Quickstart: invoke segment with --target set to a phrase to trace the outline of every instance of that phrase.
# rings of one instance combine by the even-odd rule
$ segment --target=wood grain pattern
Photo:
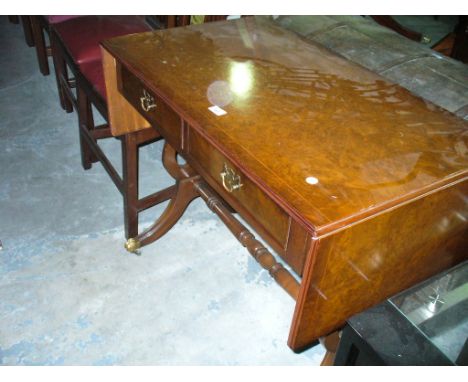
[[[124,67],[117,65],[117,79],[119,91],[130,104],[156,128],[175,149],[184,154],[196,168],[210,178],[212,184],[218,191],[221,187],[220,174],[226,162],[232,167],[227,159],[187,125],[186,132],[182,141],[182,122],[178,115],[156,94],[148,90],[144,84],[133,75]],[[291,223],[288,215],[275,204],[259,189],[252,182],[244,178],[242,189],[226,196],[236,209],[241,210],[247,221],[258,230],[261,234],[291,266],[301,276],[307,250],[307,236],[304,230],[296,223],[289,227]],[[140,99],[144,91],[152,96],[156,107],[149,111],[142,110]],[[153,232],[158,231],[161,224],[158,220],[142,242],[142,246],[148,244],[162,235],[154,235]],[[152,236],[152,241],[146,240],[147,236]],[[165,223],[167,219],[163,218],[159,220]],[[289,234],[290,228],[293,234]],[[174,200],[178,198],[174,195]]]
[[[141,129],[150,127],[149,122],[131,106],[118,90],[117,71],[117,66],[115,58],[104,49],[101,49],[104,75],[105,79],[109,121],[112,135],[119,136],[124,134],[141,130]]]
[[[288,344],[294,349],[300,349],[308,346],[311,341],[342,326],[347,318],[372,306],[395,294],[468,258],[468,181],[463,181],[413,202],[377,216],[332,235],[316,239],[315,251],[309,255],[304,274],[300,295],[297,303]]]
[[[311,235],[307,233],[301,225],[292,219],[290,219],[290,223],[287,240],[286,248],[285,252],[282,257],[294,270],[299,276],[302,276],[307,253],[308,254],[311,243]]]
[[[235,204],[240,204],[255,217],[255,218],[268,232],[276,243],[278,247],[283,248],[286,246],[289,221],[289,216],[282,210],[262,191],[246,177],[241,177],[240,180],[242,184],[240,188],[229,193],[230,198],[235,199]],[[188,139],[188,148],[187,157],[196,161],[198,165],[204,169],[207,173],[221,188],[222,184],[221,174],[225,165],[238,174],[241,172],[226,158],[219,152],[215,149],[195,131],[191,130]]]
[[[190,26],[140,34],[108,40],[103,44],[131,71],[196,129],[202,131],[214,146],[230,154],[232,163],[245,170],[286,210],[305,226],[321,235],[396,205],[403,197],[408,200],[444,184],[467,176],[467,124],[449,113],[373,73],[336,55],[319,45],[305,42],[297,36],[261,18],[245,18],[238,20]],[[228,114],[218,117],[207,108],[213,104],[222,107]],[[307,184],[307,179],[318,180],[315,184]]]
[[[302,278],[288,343],[293,350],[300,350],[341,326],[348,317],[468,257],[468,124],[430,103],[315,44],[310,43],[262,18],[244,19],[135,35],[104,41],[104,46],[125,69],[127,82],[139,83],[182,119],[182,134],[177,136],[155,119],[153,125],[180,153],[192,168],[272,246]],[[217,176],[224,161],[252,184],[249,192],[239,199],[224,189]],[[207,108],[215,104],[227,113],[217,116]],[[126,110],[115,108],[116,113]]]
[[[119,77],[120,92],[131,105],[154,126],[157,126],[159,130],[164,130],[166,139],[172,144],[174,148],[179,149],[180,145],[182,129],[182,120],[163,100],[145,87],[135,76],[131,75],[127,69],[122,66]],[[141,98],[145,93],[153,97],[155,108],[147,111],[142,109]]]

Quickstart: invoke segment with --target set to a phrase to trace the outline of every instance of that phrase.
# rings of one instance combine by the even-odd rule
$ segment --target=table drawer
[[[187,153],[189,158],[196,162],[203,171],[215,181],[218,190],[222,190],[221,194],[227,201],[232,203],[233,207],[241,213],[256,229],[261,228],[269,237],[269,239],[273,239],[276,243],[271,243],[279,252],[283,252],[286,246],[289,227],[289,216],[279,207],[261,190],[250,180],[220,152],[211,145],[198,133],[191,127],[188,130],[188,138]],[[259,223],[261,227],[257,227]],[[262,233],[261,229],[258,233]]]
[[[178,150],[181,144],[181,132],[182,126],[181,119],[177,113],[172,110],[163,100],[145,87],[137,77],[136,77],[124,67],[120,67],[120,90],[124,97],[134,106],[136,110],[150,122],[155,127],[163,131],[163,136]]]

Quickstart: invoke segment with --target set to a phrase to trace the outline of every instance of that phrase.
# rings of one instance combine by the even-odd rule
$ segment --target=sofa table
[[[201,196],[255,258],[296,301],[288,343],[293,350],[299,351],[313,344],[318,338],[342,327],[346,319],[423,280],[468,258],[468,123],[362,67],[336,55],[320,45],[309,42],[264,18],[249,17],[240,19],[131,35],[108,40],[102,44],[111,129],[115,137],[142,128],[156,128],[166,141],[162,162],[175,180],[176,190],[162,216],[143,233],[127,242],[127,248],[133,251],[158,239],[174,225],[194,198]],[[235,217],[239,214],[273,250],[268,249]]]

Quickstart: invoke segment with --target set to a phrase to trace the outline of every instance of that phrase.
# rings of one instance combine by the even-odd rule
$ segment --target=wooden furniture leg
[[[94,129],[94,122],[92,114],[91,105],[85,92],[81,87],[77,87],[78,120],[79,126],[80,148],[82,165],[85,170],[92,168],[92,163],[98,162],[98,159],[90,147],[86,138],[86,130],[91,133]]]
[[[124,199],[124,222],[126,239],[134,237],[138,234],[138,215],[141,211],[174,197],[176,187],[172,186],[149,195],[139,200],[138,189],[138,155],[140,146],[160,139],[159,135],[155,130],[149,129],[127,134],[121,137],[122,153],[122,177],[120,177],[99,146],[97,140],[102,139],[113,138],[107,125],[95,126],[92,114],[91,104],[85,91],[78,84],[77,89],[77,100],[79,119],[80,146],[83,169],[89,169],[96,162],[100,161],[122,195]]]
[[[122,177],[120,177],[111,163],[100,148],[97,141],[101,139],[113,138],[107,125],[95,126],[92,114],[91,104],[85,92],[78,84],[77,89],[78,101],[80,142],[82,163],[85,170],[91,168],[92,163],[100,161],[103,166],[124,198],[124,225],[126,238],[135,237],[138,233],[138,213],[173,197],[175,193],[175,187],[171,186],[140,199],[138,193],[138,179],[139,175],[138,162],[139,147],[144,144],[150,143],[161,138],[155,130],[149,129],[127,134],[121,137],[122,153]]]
[[[193,181],[199,178],[188,165],[180,166],[177,162],[177,153],[171,146],[165,143],[163,151],[163,163],[166,169],[172,177],[176,179],[176,190],[164,212],[156,222],[136,237],[132,237],[126,241],[125,248],[131,252],[135,252],[142,246],[150,244],[168,232],[177,222],[193,199],[195,199],[198,195],[193,185]]]
[[[139,212],[173,197],[176,192],[176,187],[173,186],[152,194],[142,199],[139,199],[139,150],[140,146],[148,143],[148,139],[156,139],[161,137],[153,134],[156,132],[152,129],[148,130],[140,131],[124,135],[121,139],[122,145],[122,192],[124,200],[124,218],[125,236],[127,239],[132,238],[138,235],[138,216]]]
[[[333,366],[336,354],[340,340],[341,332],[339,331],[335,331],[325,337],[320,338],[320,341],[325,348],[326,349],[326,353],[321,363],[321,366]]]
[[[33,47],[34,45],[33,33],[32,32],[30,17],[28,16],[21,16],[21,19],[24,33],[25,39],[26,42],[29,47]]]
[[[167,18],[167,28],[172,28],[176,26],[176,16],[174,15],[168,15]]]
[[[39,16],[32,16],[30,18],[33,38],[40,70],[43,75],[49,75],[50,73],[48,59],[47,49],[45,44],[44,31],[39,21]]]
[[[122,155],[122,177],[119,178],[113,167],[98,147],[98,139],[112,138],[107,125],[95,127],[92,111],[92,106],[86,93],[81,86],[77,86],[77,98],[79,125],[80,146],[82,165],[85,170],[90,169],[93,163],[101,161],[104,167],[114,181],[123,196],[124,202],[124,216],[125,238],[135,237],[138,233],[138,216],[139,212],[161,202],[170,198],[174,192],[174,188],[169,188],[153,194],[139,201],[138,188],[138,177],[139,171],[138,164],[139,146],[150,141],[160,137],[155,131],[141,131],[124,135],[121,139]],[[98,153],[102,153],[98,157]]]
[[[456,28],[455,32],[456,36],[455,37],[454,44],[451,56],[452,57],[465,63],[468,63],[468,15],[459,16],[459,22]]]
[[[158,220],[150,227],[135,238],[130,238],[125,245],[126,249],[131,252],[135,252],[140,247],[151,243],[157,240],[170,230],[177,222],[181,217],[192,200],[199,196],[196,192],[193,186],[193,178],[188,178],[186,179],[178,180],[176,183],[176,189],[175,194],[171,199],[168,206]]]
[[[138,146],[135,134],[126,134],[121,138],[122,146],[122,176],[123,186],[124,208],[124,220],[125,234],[126,238],[135,237],[138,233],[138,170]]]
[[[50,33],[51,46],[52,54],[55,70],[56,80],[61,107],[68,113],[71,113],[73,110],[73,106],[70,100],[67,96],[62,81],[68,83],[69,81],[67,67],[66,62],[60,50],[60,44],[56,40],[54,33]]]

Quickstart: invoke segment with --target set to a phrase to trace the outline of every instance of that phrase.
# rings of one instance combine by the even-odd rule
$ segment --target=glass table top
[[[432,278],[389,299],[389,302],[451,361],[457,364],[467,364],[468,358],[468,260],[457,266]]]

